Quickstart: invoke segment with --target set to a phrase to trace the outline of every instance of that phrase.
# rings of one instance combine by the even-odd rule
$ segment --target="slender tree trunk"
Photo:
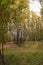
[[[20,30],[18,26],[17,31],[17,37],[16,42],[18,46],[19,44],[19,36]]]
[[[2,65],[5,65],[4,58],[4,44],[2,42]]]
[[[21,44],[22,42],[22,29],[21,31]]]

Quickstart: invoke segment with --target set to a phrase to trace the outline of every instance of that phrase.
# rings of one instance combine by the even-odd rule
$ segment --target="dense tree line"
[[[32,12],[32,14],[30,17],[30,12],[29,1],[27,0],[0,0],[0,40],[1,50],[0,54],[2,55],[2,61],[3,65],[5,65],[4,62],[4,44],[8,41],[12,41],[17,42],[15,43],[19,45],[19,43],[22,43],[27,40],[33,40],[31,41],[36,40],[43,40],[43,4],[42,6],[43,2],[42,0],[42,2],[41,6],[42,5],[41,10],[40,14],[41,12],[41,17],[37,16],[36,13]],[[13,40],[12,38],[13,36]],[[32,16],[32,17],[31,18],[31,16]]]

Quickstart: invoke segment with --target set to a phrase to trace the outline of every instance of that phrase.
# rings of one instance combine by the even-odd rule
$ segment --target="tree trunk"
[[[21,31],[21,40],[20,40],[22,44],[22,29]]]
[[[19,36],[20,30],[21,29],[17,28],[17,37],[16,42],[18,46],[19,44]]]
[[[5,65],[4,60],[4,44],[2,42],[2,65]]]

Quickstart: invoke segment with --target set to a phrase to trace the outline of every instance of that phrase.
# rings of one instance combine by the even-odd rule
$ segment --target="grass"
[[[24,52],[26,53],[23,52],[21,53],[15,53],[13,54],[14,53],[10,54],[7,55],[6,53],[5,57],[6,61],[6,65],[43,65],[43,53],[30,53],[26,52],[28,53]]]
[[[19,47],[14,44],[13,46],[6,48],[5,49],[5,62],[6,64],[4,65],[43,65],[43,42],[39,41],[41,42],[37,41],[39,42],[35,41],[37,42],[32,41],[31,43],[30,41],[28,42],[29,41],[25,42],[25,44],[21,47]],[[1,61],[0,64],[1,65]]]

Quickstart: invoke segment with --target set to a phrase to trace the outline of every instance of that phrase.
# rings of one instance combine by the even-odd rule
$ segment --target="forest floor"
[[[7,43],[4,45],[4,49],[5,61],[5,65],[43,65],[43,41],[27,41],[23,44],[21,45],[23,46],[18,46],[14,43],[13,42]],[[1,65],[1,61],[0,63]]]
[[[4,49],[8,50],[9,49],[10,50],[11,49],[15,51],[24,52],[42,52],[43,50],[43,41],[27,41],[23,44],[21,45],[23,46],[19,46],[12,42],[13,43],[8,43],[4,45]]]

